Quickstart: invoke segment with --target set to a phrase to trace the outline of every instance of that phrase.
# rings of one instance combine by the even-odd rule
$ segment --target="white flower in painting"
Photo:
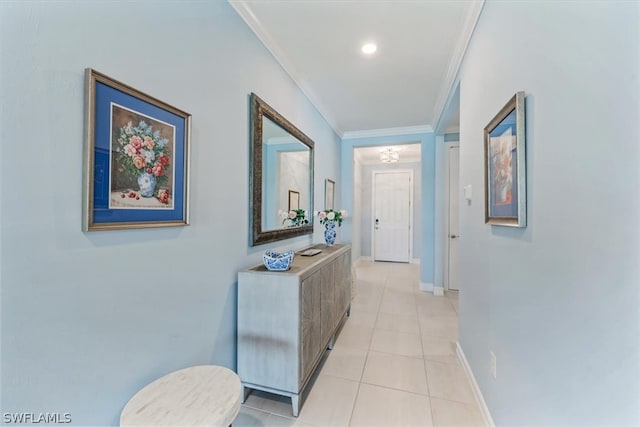
[[[335,216],[335,213],[332,211],[331,211],[327,213],[327,217],[325,217],[329,220],[334,220]]]
[[[146,163],[153,163],[155,160],[155,153],[151,150],[147,150],[143,149],[140,153],[143,157],[144,156]]]

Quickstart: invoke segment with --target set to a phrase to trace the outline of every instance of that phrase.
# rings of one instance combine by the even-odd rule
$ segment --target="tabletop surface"
[[[164,426],[172,425],[193,426],[229,426],[236,417],[240,407],[241,384],[237,375],[232,371],[224,367],[211,365],[190,367],[170,373],[150,383],[134,395],[125,406],[121,414],[120,421],[120,426],[141,426],[145,425]]]
[[[345,244],[337,244],[332,246],[328,246],[324,244],[316,244],[302,249],[296,252],[290,269],[286,271],[270,271],[262,264],[256,265],[243,270],[239,273],[252,273],[272,275],[299,275],[307,273],[315,267],[321,264],[326,259],[334,255],[349,246]],[[320,249],[321,251],[317,255],[311,256],[302,256],[301,253],[310,249]]]

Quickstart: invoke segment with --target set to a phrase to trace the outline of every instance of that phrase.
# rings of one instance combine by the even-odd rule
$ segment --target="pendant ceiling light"
[[[380,152],[380,158],[381,162],[386,163],[394,163],[399,161],[399,152],[390,148],[386,148],[386,149]]]

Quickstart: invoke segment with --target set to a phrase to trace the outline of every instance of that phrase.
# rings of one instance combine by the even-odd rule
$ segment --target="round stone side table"
[[[205,365],[186,368],[168,374],[150,383],[135,394],[127,403],[121,413],[120,426],[213,426],[226,427],[230,425],[237,416],[240,406],[241,384],[238,376],[232,371],[224,367],[212,365]]]

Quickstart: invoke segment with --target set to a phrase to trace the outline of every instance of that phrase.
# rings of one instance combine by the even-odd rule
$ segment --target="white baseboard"
[[[437,296],[444,296],[444,288],[440,286],[434,286],[433,289],[433,294]]]
[[[496,426],[495,425],[492,418],[485,401],[466,358],[462,349],[459,342],[456,342],[456,352],[459,359],[468,378],[475,396],[477,403],[486,426],[492,427]]]
[[[426,292],[433,292],[434,286],[434,285],[435,284],[431,283],[420,282],[420,290]]]
[[[364,262],[372,262],[373,260],[371,256],[360,256],[356,262],[356,263],[361,261]],[[410,264],[420,264],[420,259],[418,258],[414,258],[409,261]]]

